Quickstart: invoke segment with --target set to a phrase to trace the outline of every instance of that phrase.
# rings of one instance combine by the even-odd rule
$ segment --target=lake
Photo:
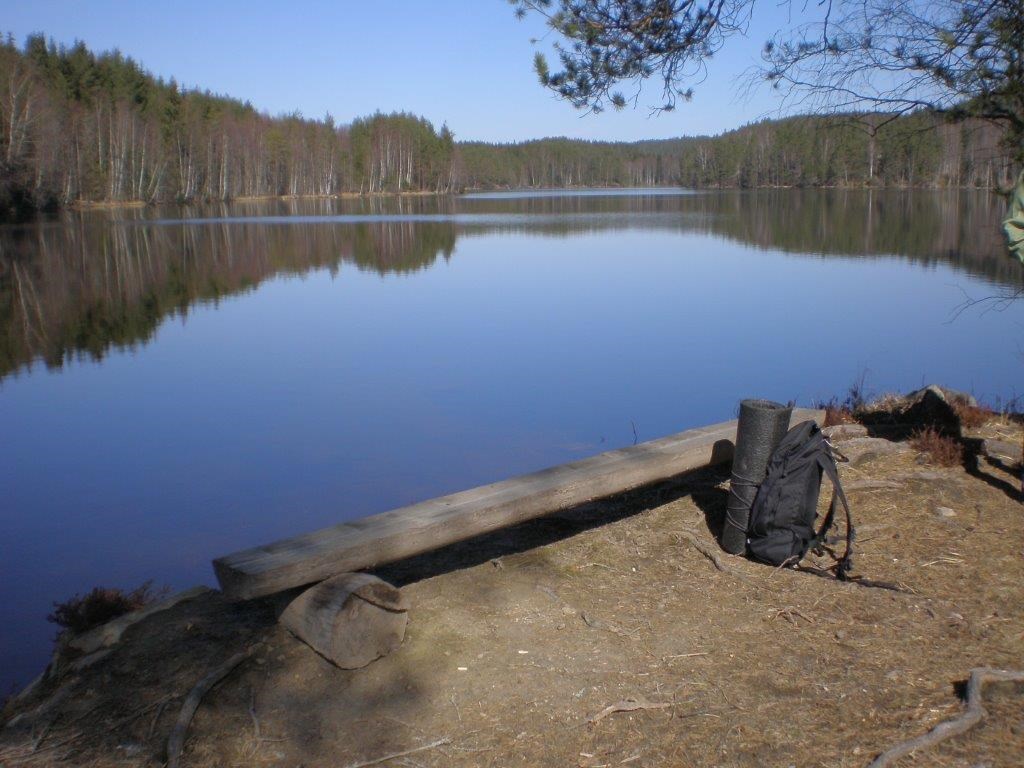
[[[0,227],[0,686],[26,683],[46,665],[55,628],[44,620],[53,603],[97,585],[133,587],[147,580],[176,589],[214,581],[210,561],[216,555],[734,416],[739,399],[754,396],[808,404],[843,393],[863,374],[870,392],[905,391],[933,381],[969,391],[991,404],[1005,403],[1020,392],[1024,303],[984,304],[956,314],[964,300],[1017,291],[1024,270],[1002,250],[1003,199],[983,192],[593,190],[434,197],[285,201],[76,213],[30,225]]]

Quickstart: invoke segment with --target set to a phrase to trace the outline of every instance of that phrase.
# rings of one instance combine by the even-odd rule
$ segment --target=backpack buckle
[[[834,460],[844,463],[849,463],[849,458],[844,454],[827,438],[823,438],[823,441],[828,448]]]

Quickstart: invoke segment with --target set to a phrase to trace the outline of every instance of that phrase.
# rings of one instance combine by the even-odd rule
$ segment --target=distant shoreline
[[[77,211],[133,209],[165,205],[204,205],[295,201],[304,200],[344,200],[429,197],[459,197],[467,194],[517,192],[563,191],[574,192],[590,190],[619,190],[625,192],[655,189],[675,189],[699,192],[751,192],[769,190],[829,190],[864,191],[987,192],[1001,196],[1007,193],[1002,189],[971,186],[916,186],[896,185],[874,186],[852,185],[823,185],[807,186],[791,185],[746,187],[726,186],[704,187],[662,186],[604,186],[582,185],[574,186],[472,187],[468,187],[458,192],[438,192],[421,190],[381,192],[343,192],[327,195],[312,194],[243,196],[221,200],[155,201],[134,200],[112,201],[78,200],[56,209]]]
[[[132,200],[116,201],[100,201],[78,200],[57,209],[82,211],[127,208],[142,208],[163,205],[202,205],[264,202],[296,200],[317,200],[379,198],[392,197],[422,197],[445,196],[453,193],[446,193],[423,191],[402,191],[400,192],[375,192],[371,193],[345,192],[328,195],[307,194],[299,195],[277,195],[243,196],[221,200],[159,201]]]

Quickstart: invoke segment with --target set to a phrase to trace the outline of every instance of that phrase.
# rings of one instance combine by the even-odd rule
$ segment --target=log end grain
[[[293,600],[281,615],[280,621],[290,632],[337,666],[344,669],[361,668],[398,648],[403,642],[408,619],[408,604],[400,590],[373,576],[361,573],[344,573],[322,582],[305,591]]]

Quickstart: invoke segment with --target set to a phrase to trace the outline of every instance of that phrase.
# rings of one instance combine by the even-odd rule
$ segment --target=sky
[[[553,136],[603,140],[635,140],[718,133],[761,118],[780,116],[780,100],[765,86],[751,95],[742,95],[743,74],[757,62],[762,46],[775,30],[791,25],[791,6],[770,0],[755,5],[746,38],[733,38],[710,63],[705,81],[694,84],[695,98],[673,112],[651,116],[649,107],[658,103],[659,88],[653,81],[641,95],[639,108],[584,115],[540,86],[531,67],[535,50],[551,45],[540,18],[517,21],[507,0],[379,0],[372,2],[307,0],[299,3],[178,0],[174,3],[62,0],[2,1],[0,31],[12,33],[20,45],[27,35],[38,31],[65,45],[80,39],[95,51],[118,49],[155,75],[244,100],[273,115],[297,111],[315,119],[330,113],[341,124],[378,111],[406,111],[426,117],[437,126],[446,122],[458,139],[506,142]]]

